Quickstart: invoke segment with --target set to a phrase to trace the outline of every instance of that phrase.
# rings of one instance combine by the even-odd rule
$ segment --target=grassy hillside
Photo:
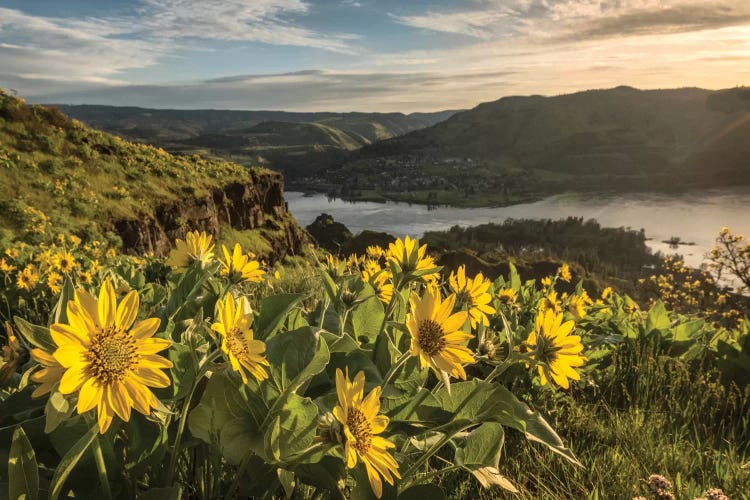
[[[394,199],[412,191],[416,202],[419,192],[434,191],[439,201],[450,193],[463,193],[467,199],[482,198],[482,193],[507,191],[526,194],[556,192],[561,190],[656,189],[681,189],[750,181],[750,90],[741,88],[717,92],[693,88],[643,91],[627,87],[605,90],[595,90],[553,97],[532,96],[503,98],[454,115],[446,121],[425,129],[363,147],[356,158],[321,175],[321,183],[340,177],[358,178],[358,185],[347,185],[343,192],[376,191]]]
[[[344,153],[378,141],[402,135],[412,131],[431,126],[451,116],[455,112],[417,113],[407,115],[400,113],[302,113],[275,111],[181,110],[166,110],[90,105],[55,105],[58,109],[94,127],[134,140],[160,146],[171,152],[204,154],[229,159],[248,165],[265,164],[293,176],[308,174],[316,165],[327,166],[343,157]],[[299,156],[308,154],[311,158],[300,161]]]
[[[115,136],[92,129],[54,109],[26,105],[24,101],[0,92],[0,239],[5,240],[47,232],[72,232],[92,238],[106,238],[114,242],[126,232],[150,248],[166,233],[183,231],[190,226],[199,226],[216,233],[220,224],[226,223],[242,229],[258,226],[263,220],[263,210],[272,210],[271,204],[283,205],[283,199],[272,201],[269,196],[281,198],[282,181],[279,175],[261,168],[247,168],[236,164],[205,159],[195,156],[175,156],[155,147],[132,143]],[[226,201],[225,186],[234,186],[239,193],[232,201]],[[231,220],[216,211],[224,205],[237,213]],[[257,213],[249,214],[253,199],[270,206],[256,206]]]

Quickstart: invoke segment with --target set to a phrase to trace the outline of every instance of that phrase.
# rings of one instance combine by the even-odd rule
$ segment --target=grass
[[[577,498],[628,499],[647,493],[644,481],[650,474],[661,474],[673,482],[677,499],[700,498],[708,488],[720,488],[733,499],[750,499],[750,388],[726,387],[719,383],[719,374],[704,364],[666,357],[648,342],[627,342],[619,348],[611,366],[599,373],[594,372],[594,384],[563,395],[546,392],[541,410],[551,424],[575,452],[583,467],[577,468],[541,447],[531,445],[518,433],[510,434],[500,465],[500,472],[513,481],[520,491],[517,496],[497,490],[481,490],[477,482],[458,474],[447,475],[442,482],[451,497],[515,499],[568,499]]]
[[[21,100],[0,91],[0,204],[0,223],[20,233],[27,222],[26,207],[33,207],[52,217],[52,223],[58,231],[97,232],[99,236],[110,228],[113,221],[124,219],[130,220],[152,216],[158,207],[172,203],[179,203],[186,198],[201,198],[232,182],[253,183],[250,169],[229,162],[208,160],[195,156],[174,156],[158,148],[129,142],[105,133],[91,129],[53,109],[27,105]]]

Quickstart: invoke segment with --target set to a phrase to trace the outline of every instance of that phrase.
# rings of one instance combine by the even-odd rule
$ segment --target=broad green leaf
[[[55,351],[57,349],[57,345],[53,341],[49,332],[49,328],[31,324],[22,318],[15,316],[14,320],[19,332],[27,342],[50,353]]]
[[[465,440],[463,445],[460,449],[460,453],[461,465],[470,469],[479,468],[489,466],[497,468],[504,443],[504,430],[501,424],[494,422],[484,422],[478,427],[471,431]]]
[[[98,434],[98,425],[93,425],[68,451],[63,457],[55,470],[53,477],[50,484],[50,500],[56,500],[62,492],[66,480]]]
[[[663,302],[661,301],[656,301],[648,313],[646,320],[646,332],[650,332],[654,330],[668,329],[671,324],[668,313]]]
[[[303,298],[303,294],[280,294],[264,298],[261,302],[259,308],[259,315],[254,321],[254,328],[255,338],[264,341],[268,339],[281,328],[291,309],[295,307]]]
[[[277,475],[282,486],[285,494],[287,498],[292,498],[295,486],[295,476],[293,472],[280,468],[277,471]]]
[[[277,334],[268,341],[266,347],[266,355],[270,365],[271,377],[281,393],[295,391],[316,374],[324,370],[329,360],[329,354],[326,342],[322,341],[318,330],[311,327],[305,327],[300,329]]]
[[[524,403],[517,399],[515,395],[502,385],[476,380],[453,384],[451,395],[443,388],[436,393],[436,398],[440,401],[443,409],[452,413],[454,421],[485,422],[496,422],[523,432],[529,440],[539,442],[547,446],[551,450],[559,454],[575,464],[580,465],[571,451],[565,447],[561,439],[539,413],[533,411]]]
[[[186,396],[191,389],[198,371],[195,354],[187,345],[180,343],[174,343],[166,353],[169,359],[173,363],[173,367],[169,370],[172,382],[171,389],[171,397],[174,399],[180,399]]]
[[[276,410],[276,417],[268,430],[265,438],[267,454],[277,461],[285,462],[291,457],[310,447],[316,434],[318,419],[318,409],[311,399],[302,397],[291,392],[286,398],[282,405]]]
[[[355,338],[361,342],[373,345],[378,335],[385,317],[385,312],[382,303],[373,293],[370,298],[366,299],[355,307],[351,314],[352,327]],[[367,284],[366,287],[372,289]]]
[[[259,429],[269,410],[259,397],[254,397],[254,391],[244,390],[238,376],[233,376],[226,372],[218,372],[211,376],[200,402],[191,412],[188,418],[188,425],[192,435],[219,449],[228,462],[235,465],[239,464],[246,455],[252,451],[263,453],[262,436]]]
[[[443,409],[439,400],[429,391],[423,388],[418,391],[413,397],[408,399],[405,403],[399,400],[395,401],[397,403],[401,402],[400,406],[394,406],[394,401],[385,397],[381,404],[381,410],[389,416],[391,422],[396,423],[402,422],[407,423],[430,423],[437,424],[447,422],[450,418],[450,414]]]
[[[705,320],[701,319],[695,319],[678,324],[671,329],[672,339],[675,342],[686,342],[695,340],[696,336],[702,331],[705,326]]]
[[[67,396],[57,391],[53,391],[50,395],[46,404],[45,409],[46,420],[45,423],[45,433],[50,433],[56,429],[59,425],[71,416],[75,408],[72,396]]]
[[[9,455],[8,467],[9,489],[9,497],[12,499],[18,499],[23,498],[29,500],[34,500],[38,498],[39,486],[38,468],[35,453],[22,427],[18,426],[14,432]]]
[[[346,353],[361,349],[359,343],[348,334],[344,334],[340,336],[325,330],[321,330],[320,334],[326,342],[326,343],[331,354],[341,352]]]

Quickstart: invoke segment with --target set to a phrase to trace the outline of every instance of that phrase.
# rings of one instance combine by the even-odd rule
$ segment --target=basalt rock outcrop
[[[114,223],[115,230],[122,240],[124,250],[138,253],[152,252],[159,257],[168,254],[176,238],[184,239],[186,232],[193,230],[205,231],[216,238],[220,237],[222,226],[238,230],[257,230],[257,236],[264,239],[271,250],[269,254],[261,256],[272,262],[301,252],[305,244],[310,242],[309,235],[299,227],[289,211],[283,196],[283,177],[278,173],[267,171],[250,171],[251,183],[234,182],[216,189],[208,195],[183,199],[178,202],[157,206],[153,216],[119,220]]]

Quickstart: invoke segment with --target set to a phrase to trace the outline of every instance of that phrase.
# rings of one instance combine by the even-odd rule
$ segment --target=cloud
[[[145,0],[145,6],[141,10],[139,21],[141,32],[148,36],[156,36],[171,39],[184,39],[189,38],[230,41],[247,41],[281,45],[301,46],[348,53],[352,51],[347,41],[352,39],[352,35],[336,34],[323,34],[294,25],[285,18],[307,14],[310,7],[305,1],[297,0]]]
[[[129,85],[111,86],[79,92],[73,89],[51,90],[49,85],[30,100],[34,102],[72,104],[109,104],[148,107],[186,109],[206,108],[223,109],[280,109],[302,111],[349,111],[353,110],[394,111],[429,110],[435,109],[435,98],[439,98],[443,108],[465,107],[467,98],[478,99],[477,91],[486,92],[487,86],[494,86],[496,92],[500,92],[503,79],[510,76],[510,72],[500,71],[447,73],[437,72],[417,72],[327,71],[318,70],[273,74],[243,75],[175,85]]]
[[[697,31],[750,24],[750,2],[739,2],[715,0],[710,2],[674,2],[670,5],[666,2],[660,6],[651,6],[627,10],[620,8],[613,12],[605,9],[604,14],[585,21],[574,21],[564,27],[564,33],[558,36],[550,37],[554,40],[576,40],[659,33],[676,33]]]
[[[412,27],[455,34],[459,34],[482,39],[494,38],[497,34],[493,28],[508,17],[507,13],[500,10],[493,9],[491,10],[479,10],[452,12],[431,12],[421,15],[392,16],[398,23]]]
[[[750,2],[732,0],[605,0],[476,0],[470,8],[459,11],[431,11],[425,14],[407,15],[391,15],[397,22],[411,27],[464,35],[484,40],[505,38],[511,36],[558,42],[643,34],[685,32],[749,24],[750,20]]]
[[[192,45],[199,40],[256,42],[278,45],[301,46],[348,54],[354,50],[349,45],[354,36],[345,34],[320,33],[298,26],[298,18],[309,13],[310,6],[302,0],[143,0],[133,15],[76,19],[30,15],[14,9],[0,8],[0,69],[3,73],[21,76],[35,75],[42,78],[78,79],[82,81],[111,78],[113,83],[119,83],[113,76],[131,69],[148,68],[177,53],[188,43]]]

